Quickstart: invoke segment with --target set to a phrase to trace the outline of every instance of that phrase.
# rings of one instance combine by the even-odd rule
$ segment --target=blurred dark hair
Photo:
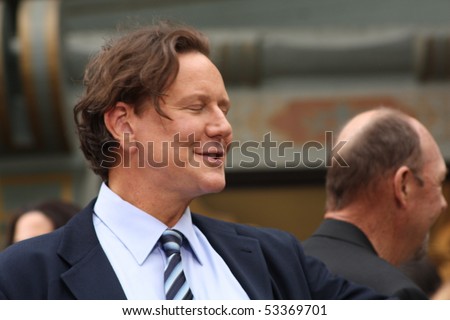
[[[48,200],[35,204],[27,205],[17,210],[13,215],[8,227],[7,234],[6,245],[8,246],[14,243],[14,236],[17,223],[20,218],[25,214],[31,211],[37,211],[42,212],[45,216],[49,218],[53,225],[54,230],[62,226],[68,222],[75,214],[82,209],[76,205],[72,203],[60,200]]]

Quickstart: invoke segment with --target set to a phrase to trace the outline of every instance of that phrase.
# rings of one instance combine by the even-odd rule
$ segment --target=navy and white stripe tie
[[[164,287],[167,300],[193,300],[193,295],[186,280],[186,278],[182,266],[180,250],[184,236],[178,231],[174,229],[166,229],[163,233],[160,239],[162,246],[167,258],[167,264],[164,271]]]

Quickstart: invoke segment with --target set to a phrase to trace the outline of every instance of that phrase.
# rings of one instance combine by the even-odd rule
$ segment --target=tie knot
[[[166,229],[161,236],[160,240],[161,240],[162,247],[167,257],[175,253],[180,253],[180,249],[182,244],[183,239],[183,235],[178,230],[172,229]]]

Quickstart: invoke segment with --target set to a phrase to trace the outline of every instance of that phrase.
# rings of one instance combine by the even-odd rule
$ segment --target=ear
[[[134,109],[129,104],[122,102],[117,102],[115,106],[109,110],[104,114],[104,119],[105,125],[108,130],[113,137],[123,146],[124,138],[127,133],[129,140],[133,140],[133,135],[132,118],[134,115]]]
[[[410,168],[406,166],[402,166],[395,172],[394,177],[394,191],[397,202],[401,207],[406,207],[411,196],[412,189],[414,186],[414,176]]]

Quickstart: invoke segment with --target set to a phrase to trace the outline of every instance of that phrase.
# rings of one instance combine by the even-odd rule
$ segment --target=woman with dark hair
[[[16,242],[29,238],[50,232],[62,226],[81,209],[74,204],[60,200],[49,200],[33,205],[26,206],[18,210],[13,216],[10,222],[7,237],[6,245],[8,246]]]

